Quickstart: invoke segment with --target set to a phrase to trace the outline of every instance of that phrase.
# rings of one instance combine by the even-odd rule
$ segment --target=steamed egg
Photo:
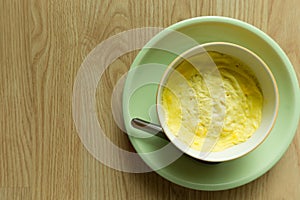
[[[191,147],[196,150],[201,150],[202,147],[212,124],[212,117],[213,101],[204,77],[213,76],[209,72],[198,70],[188,61],[182,61],[169,76],[162,93],[162,103],[164,110],[167,127],[173,134]],[[250,138],[259,126],[261,121],[263,101],[263,95],[259,84],[252,71],[246,65],[236,58],[217,52],[210,51],[209,54],[216,66],[222,79],[222,87],[224,90],[225,102],[224,100],[225,113],[219,135],[218,139],[214,145],[212,151],[220,151],[246,141]],[[210,65],[205,61],[201,61],[197,62],[204,65]],[[219,77],[208,77],[212,80]]]

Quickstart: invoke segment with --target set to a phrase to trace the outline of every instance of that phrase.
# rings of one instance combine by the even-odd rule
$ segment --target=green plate
[[[211,191],[228,189],[243,185],[257,178],[269,170],[282,156],[287,149],[295,134],[300,116],[300,91],[296,75],[292,65],[286,55],[276,42],[263,32],[253,26],[241,21],[229,18],[212,16],[210,17],[199,17],[186,20],[173,25],[157,34],[139,53],[131,67],[126,80],[123,96],[123,111],[125,126],[131,142],[137,152],[140,153],[152,152],[160,149],[169,142],[155,136],[148,138],[139,138],[131,135],[138,134],[143,136],[143,132],[135,129],[131,126],[130,122],[132,118],[137,117],[157,123],[157,118],[155,108],[155,104],[157,88],[157,83],[160,79],[166,67],[177,55],[164,50],[152,48],[151,47],[162,45],[169,49],[174,47],[176,52],[182,52],[188,48],[197,45],[192,42],[182,43],[182,40],[170,37],[169,31],[174,30],[191,38],[199,44],[208,42],[221,41],[236,43],[253,51],[263,59],[270,68],[277,82],[280,96],[280,103],[278,117],[275,126],[267,139],[256,149],[242,158],[213,165],[200,162],[184,154],[178,159],[165,167],[155,171],[160,175],[170,181],[185,187],[200,190],[211,190]],[[153,169],[157,169],[158,164],[163,160],[158,156],[145,156],[145,154],[141,154],[142,159]]]

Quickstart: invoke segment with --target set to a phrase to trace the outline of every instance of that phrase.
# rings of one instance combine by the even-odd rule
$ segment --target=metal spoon
[[[133,118],[131,121],[131,125],[135,128],[142,130],[157,136],[164,139],[167,139],[163,130],[161,126],[147,121],[143,120],[139,118]]]

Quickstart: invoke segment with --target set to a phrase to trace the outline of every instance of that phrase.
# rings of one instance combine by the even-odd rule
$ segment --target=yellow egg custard
[[[225,98],[225,115],[221,132],[217,141],[212,151],[217,152],[233,146],[243,142],[250,138],[259,126],[261,121],[263,101],[263,96],[259,84],[252,71],[242,62],[237,59],[225,54],[212,51],[209,54],[213,60],[221,76],[223,83]],[[212,98],[202,74],[187,61],[183,61],[176,67],[176,71],[183,75],[185,83],[179,82],[175,77],[170,74],[162,93],[162,103],[164,110],[167,125],[169,129],[175,136],[179,136],[179,129],[183,135],[187,132],[193,133],[193,141],[188,145],[195,150],[200,150],[207,134],[212,118]],[[186,108],[194,108],[195,111],[190,109],[186,112]],[[183,115],[184,111],[189,114]],[[193,98],[196,101],[189,101]]]

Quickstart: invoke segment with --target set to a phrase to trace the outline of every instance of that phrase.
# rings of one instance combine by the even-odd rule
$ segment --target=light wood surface
[[[82,144],[76,132],[72,117],[72,90],[77,71],[87,54],[100,42],[120,32],[139,27],[166,27],[181,20],[193,17],[207,15],[219,15],[232,17],[245,21],[258,27],[274,38],[288,55],[300,78],[300,56],[299,52],[300,42],[300,12],[297,0],[261,0],[237,1],[233,0],[219,1],[198,1],[194,0],[184,1],[132,1],[60,0],[53,1],[39,0],[0,0],[0,131],[0,200],[55,199],[131,199],[238,199],[285,199],[289,200],[300,199],[300,134],[299,129],[290,147],[281,160],[267,173],[253,182],[235,189],[216,192],[197,191],[181,187],[167,181],[155,173],[135,174],[120,172],[105,166],[90,155]],[[114,143],[127,150],[133,150],[126,136],[117,128],[110,113],[110,96],[117,81],[128,69],[138,51],[134,51],[121,57],[110,66],[97,88],[97,108],[106,110],[106,115],[99,113],[99,120]]]

